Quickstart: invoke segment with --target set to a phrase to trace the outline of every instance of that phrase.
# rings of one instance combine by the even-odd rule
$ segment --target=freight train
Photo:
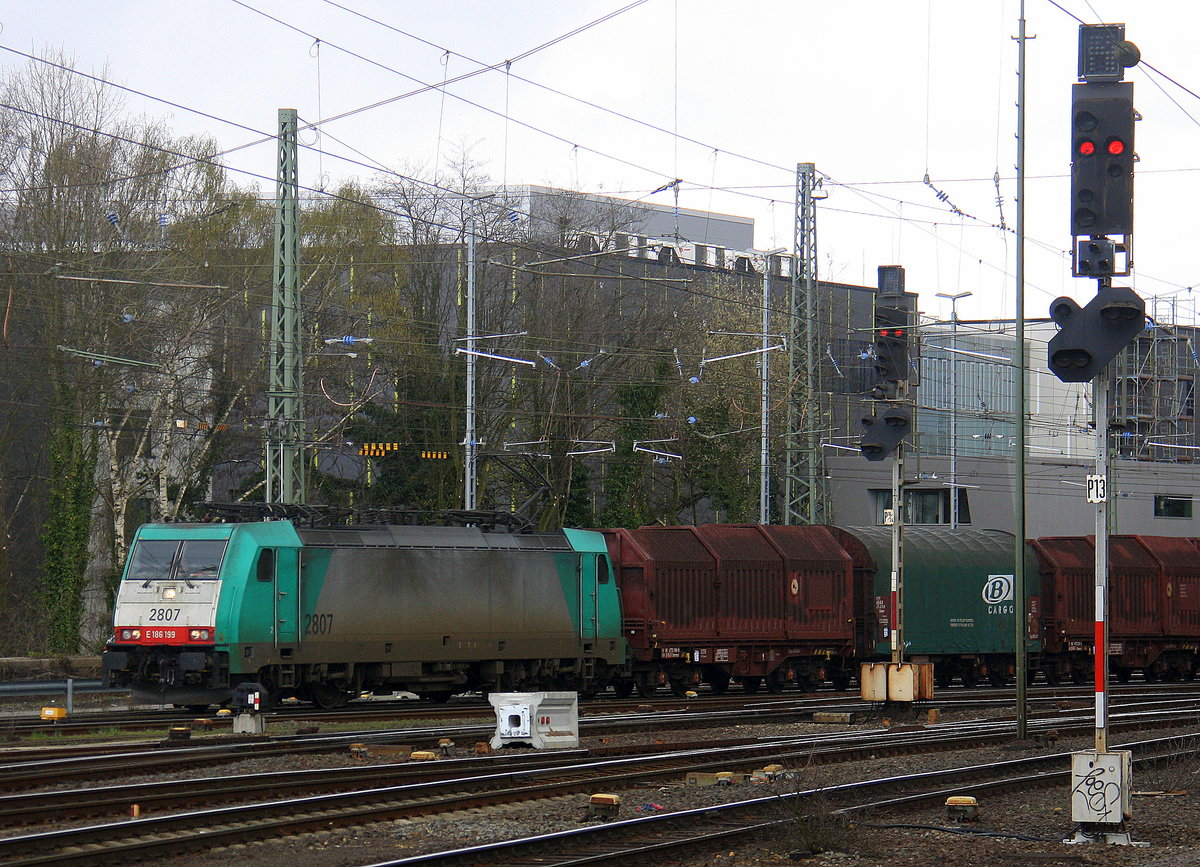
[[[718,694],[736,682],[744,691],[848,687],[861,662],[888,658],[890,647],[890,529],[818,526],[716,525],[530,533],[486,530],[479,526],[331,525],[296,519],[146,525],[138,529],[117,595],[113,633],[102,658],[105,682],[145,700],[194,707],[227,702],[238,683],[255,682],[274,700],[291,695],[330,708],[362,693],[406,690],[436,702],[465,691],[555,689],[647,695],[664,686],[679,694],[702,683]],[[999,531],[910,526],[905,532],[904,639],[907,660],[933,663],[938,685],[1009,682],[1015,667],[1014,537]],[[1200,539],[1114,536],[1110,543],[1110,668],[1122,681],[1137,670],[1149,678],[1193,678],[1200,658]],[[1050,682],[1086,680],[1092,668],[1092,542],[1087,537],[1036,539],[1024,546],[1029,670]]]

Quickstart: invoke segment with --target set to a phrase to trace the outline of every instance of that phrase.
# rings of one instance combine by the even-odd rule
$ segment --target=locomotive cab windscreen
[[[195,581],[213,580],[217,578],[227,544],[226,540],[191,539],[187,540],[161,540],[143,539],[136,542],[131,553],[125,580],[138,582],[145,586],[156,580],[179,581],[189,584]]]

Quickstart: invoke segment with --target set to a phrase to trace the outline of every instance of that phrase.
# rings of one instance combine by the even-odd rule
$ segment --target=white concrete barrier
[[[525,743],[537,749],[574,748],[579,746],[578,721],[578,692],[535,692],[531,693],[493,693],[488,697],[497,714],[496,733],[490,741],[491,748],[498,749],[508,744]]]

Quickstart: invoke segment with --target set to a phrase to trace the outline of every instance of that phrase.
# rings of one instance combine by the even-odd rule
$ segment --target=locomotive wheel
[[[742,677],[738,679],[742,686],[745,693],[749,695],[757,693],[762,685],[762,678],[757,676],[752,676],[748,677]]]
[[[1125,667],[1117,668],[1117,679],[1119,683],[1127,683],[1130,681],[1132,673],[1132,669]]]
[[[180,709],[185,709],[192,713],[202,713],[208,710],[210,705],[206,704],[190,704],[186,705],[178,704],[174,704],[173,707]]]
[[[619,681],[613,684],[614,691],[617,697],[623,699],[630,697],[634,693],[635,684],[631,681]]]
[[[989,683],[994,687],[1003,687],[1008,685],[1009,681],[1008,675],[1005,672],[992,670],[988,675]]]
[[[964,672],[961,677],[964,688],[970,689],[975,688],[978,684],[978,675],[973,671],[968,672]]]
[[[950,687],[952,680],[952,674],[944,669],[935,667],[935,686],[940,689],[945,689]],[[834,681],[835,689],[837,688],[837,681]]]
[[[419,698],[428,700],[433,703],[438,704],[445,703],[450,699],[453,694],[451,690],[435,690],[437,691],[421,692],[417,693]]]
[[[322,709],[328,710],[343,706],[349,702],[351,696],[349,692],[328,684],[316,684],[310,688],[310,699],[315,706]]]

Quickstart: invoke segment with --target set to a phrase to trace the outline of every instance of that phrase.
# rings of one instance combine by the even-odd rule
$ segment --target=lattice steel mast
[[[270,376],[267,425],[265,498],[267,502],[302,504],[305,500],[305,425],[303,404],[300,300],[297,147],[297,113],[295,109],[279,109],[278,162],[274,233],[274,258],[270,342]]]
[[[817,284],[817,246],[815,202],[818,185],[814,163],[801,163],[797,165],[794,248],[789,299],[789,385],[785,440],[786,463],[783,518],[785,524],[820,524],[829,522],[829,504],[821,440],[826,402],[819,393],[821,331],[816,300]]]

